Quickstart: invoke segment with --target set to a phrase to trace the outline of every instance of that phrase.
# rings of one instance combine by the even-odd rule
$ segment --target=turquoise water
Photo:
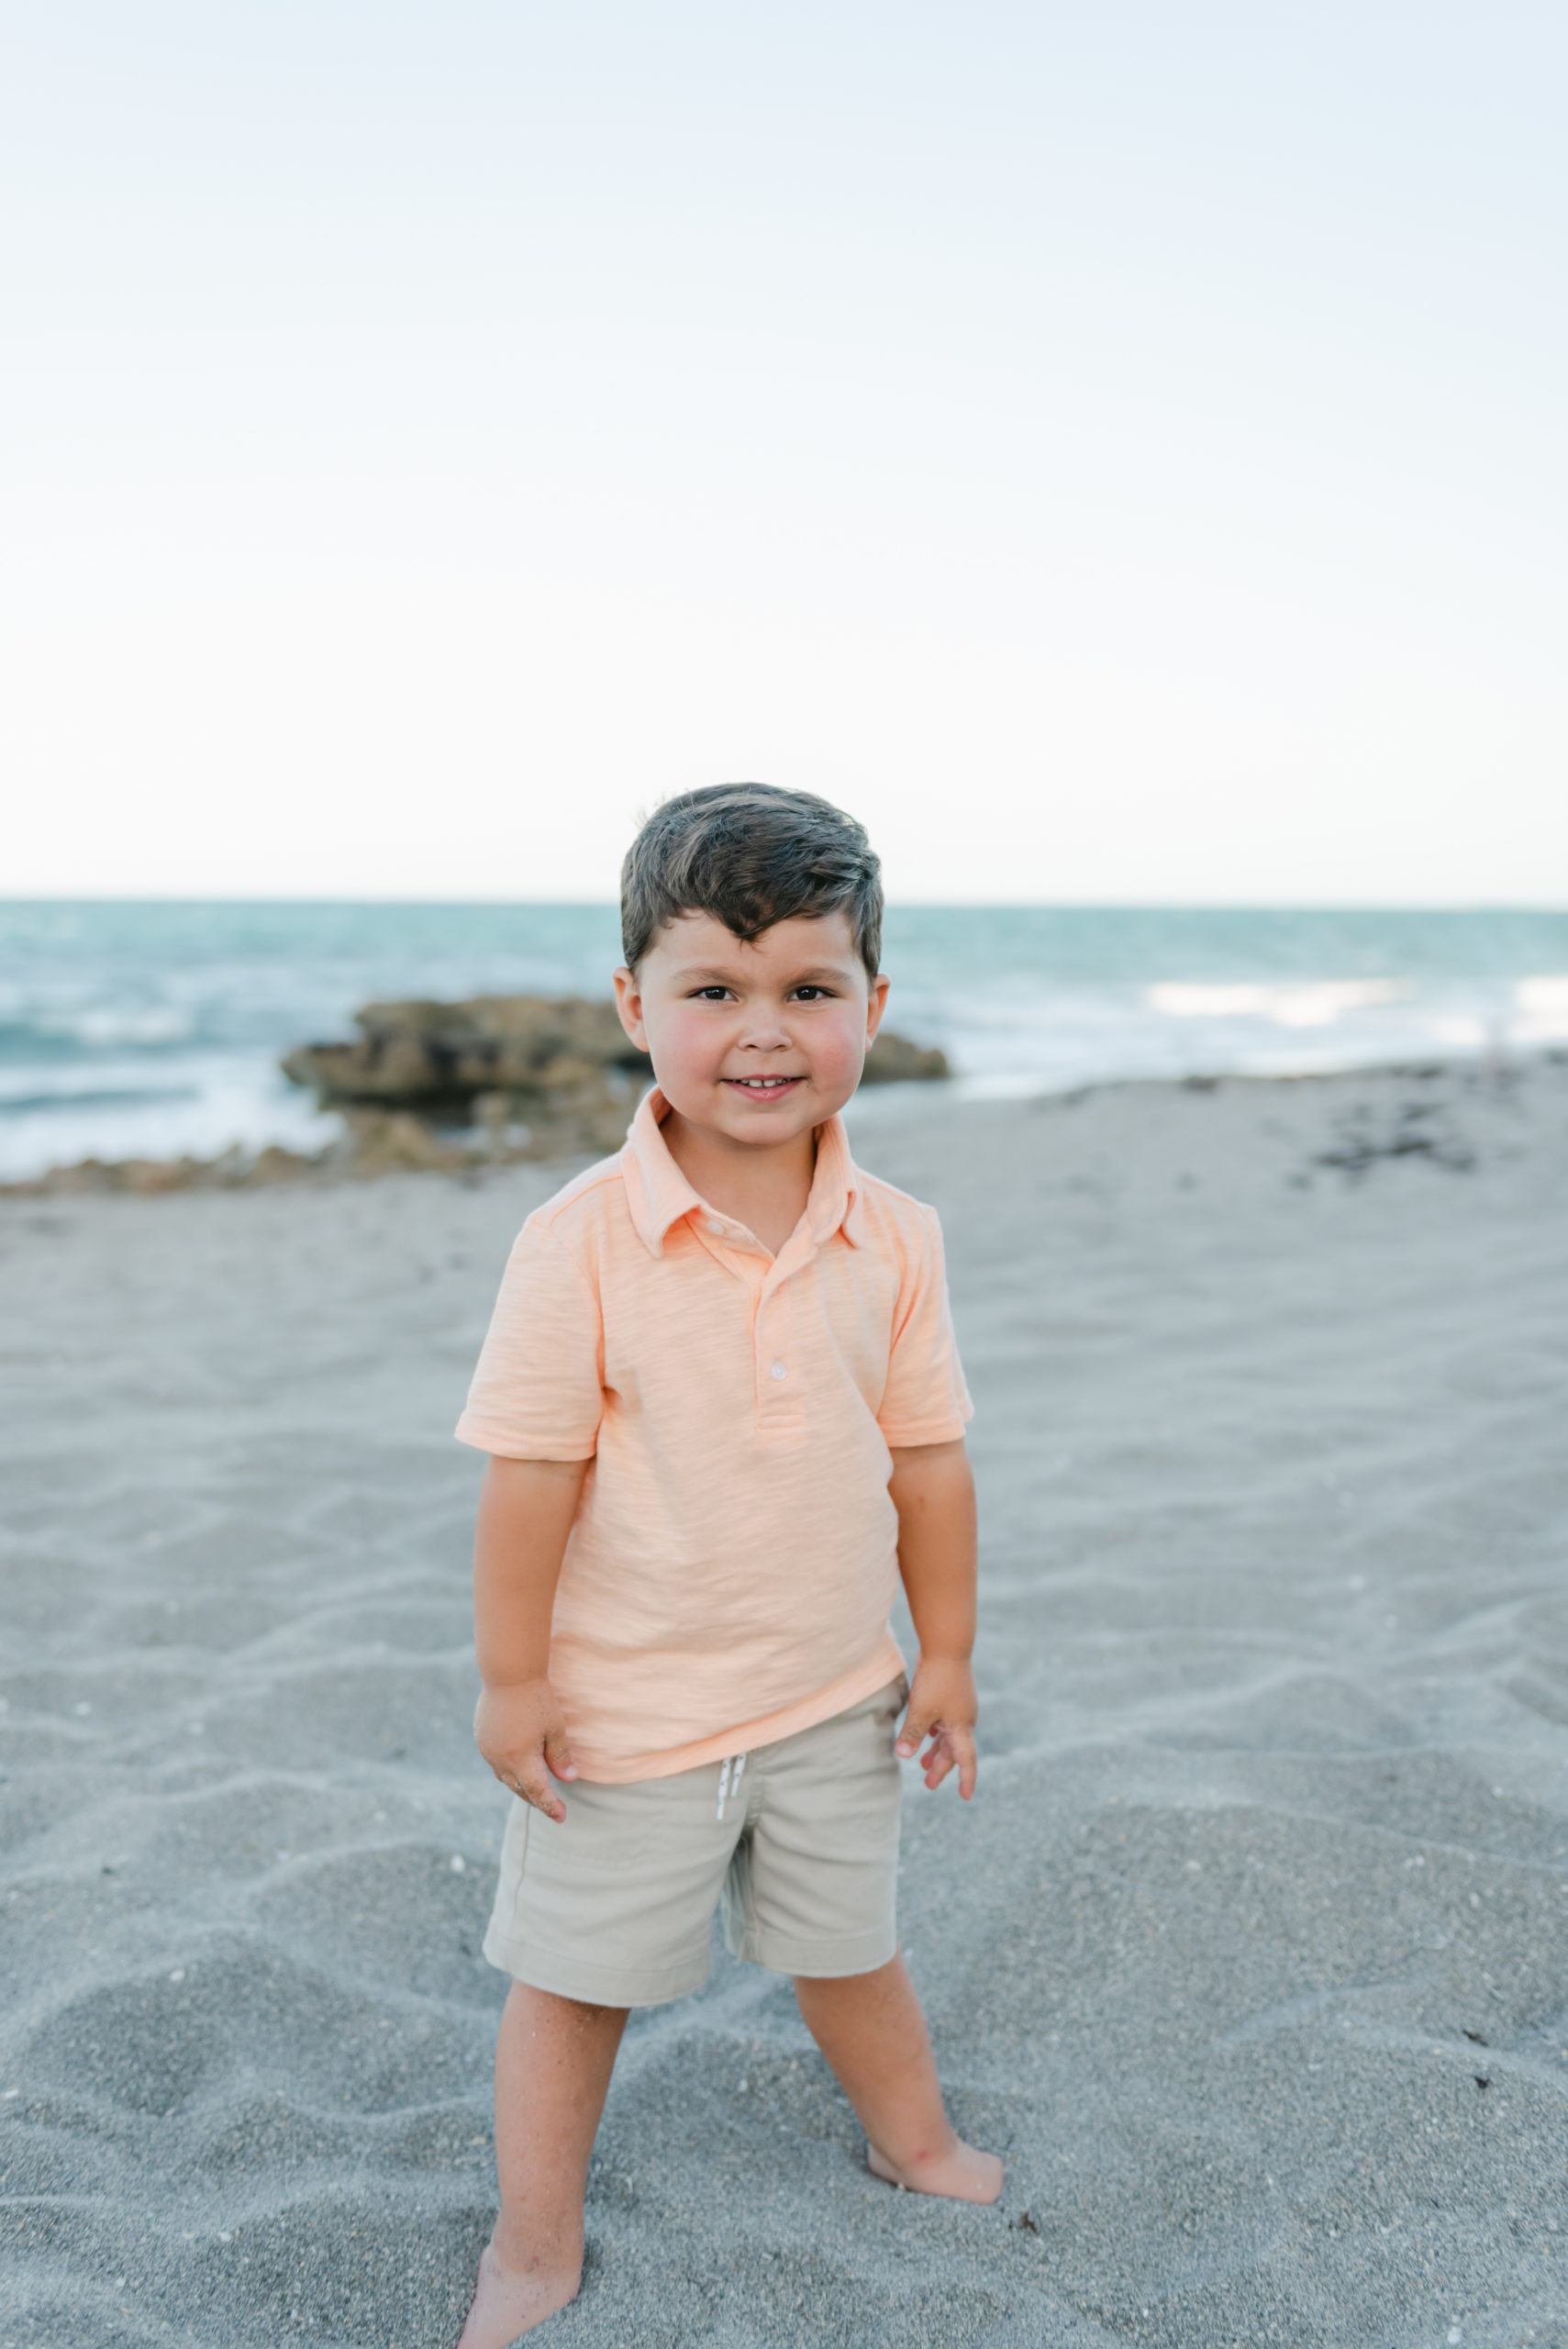
[[[1056,1089],[1121,1077],[1233,1071],[1272,1073],[1568,1043],[1568,912],[1420,912],[896,907],[888,911],[884,963],[894,980],[891,1024],[945,1047],[968,1091]],[[59,903],[0,903],[0,1180],[83,1156],[213,1154],[233,1142],[317,1145],[337,1129],[277,1074],[277,1055],[292,1043],[345,1033],[356,1006],[375,997],[513,991],[605,993],[619,952],[616,915],[608,906]]]

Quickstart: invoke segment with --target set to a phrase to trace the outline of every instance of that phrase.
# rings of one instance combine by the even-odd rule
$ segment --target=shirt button
[[[782,1380],[787,1375],[785,1364],[781,1361],[775,1361],[771,1367],[771,1375],[775,1380]]]
[[[725,1227],[720,1220],[714,1219],[709,1219],[706,1224],[706,1229],[710,1235],[717,1236],[723,1236]]]

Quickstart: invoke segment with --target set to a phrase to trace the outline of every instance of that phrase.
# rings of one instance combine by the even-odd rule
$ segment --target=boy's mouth
[[[740,1079],[729,1078],[719,1080],[728,1087],[746,1092],[753,1097],[776,1097],[806,1080],[801,1076],[781,1076],[769,1075]]]

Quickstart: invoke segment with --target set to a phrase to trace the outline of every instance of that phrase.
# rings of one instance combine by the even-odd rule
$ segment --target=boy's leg
[[[458,2349],[502,2349],[572,2299],[579,2288],[584,2248],[584,2202],[588,2163],[628,2010],[573,2001],[515,1981],[503,2013],[497,2043],[495,2078],[495,2139],[501,2207]]]
[[[795,1993],[805,2021],[848,2095],[867,2133],[870,2165],[878,2176],[913,2190],[983,2203],[995,2202],[1002,2191],[1005,2167],[998,2157],[977,2151],[957,2137],[947,2118],[924,2019],[901,1954],[873,1972],[834,1978],[795,1977]]]

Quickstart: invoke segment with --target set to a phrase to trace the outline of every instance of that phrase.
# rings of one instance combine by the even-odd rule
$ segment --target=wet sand
[[[984,1508],[983,1781],[972,1809],[909,1787],[902,1924],[961,2127],[1009,2159],[998,2210],[927,2205],[871,2180],[850,2110],[810,2046],[785,1984],[718,1954],[705,1995],[633,2019],[592,2173],[585,2289],[540,2341],[615,2349],[1290,2344],[1568,2343],[1568,1068],[1548,1060],[1517,1070],[1120,1088],[1049,1103],[880,1102],[855,1136],[863,1160],[943,1209]],[[466,1565],[478,1462],[449,1440],[509,1238],[560,1173],[528,1166],[465,1186],[437,1175],[245,1193],[0,1202],[0,1357],[7,1461],[0,1574],[0,2347],[241,2349],[292,2341],[437,2349],[453,2335],[491,2211],[489,2051],[505,1985],[477,1954],[506,1804],[472,1750]]]

